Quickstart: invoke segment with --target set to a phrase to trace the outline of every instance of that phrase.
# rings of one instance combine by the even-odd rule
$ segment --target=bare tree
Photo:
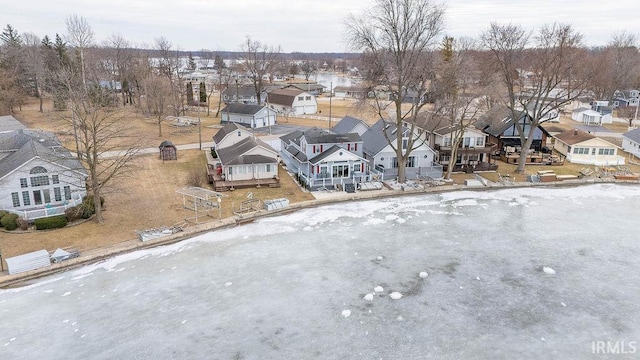
[[[61,68],[59,77],[66,79],[67,88],[71,106],[71,114],[64,114],[64,119],[75,129],[73,134],[76,145],[76,151],[78,158],[86,168],[88,174],[87,181],[87,189],[95,204],[96,221],[100,223],[104,222],[101,201],[102,197],[116,179],[126,176],[132,165],[134,158],[142,144],[141,140],[132,136],[130,131],[131,122],[116,107],[117,100],[109,89],[94,85],[87,91],[84,86],[82,79],[82,74],[75,70],[77,66]],[[91,79],[93,84],[98,75],[92,74]]]
[[[521,151],[516,172],[524,173],[527,156],[534,139],[534,134],[541,123],[545,121],[552,112],[558,112],[562,106],[572,101],[584,93],[588,76],[582,73],[578,67],[582,53],[581,44],[582,36],[574,31],[571,25],[555,24],[542,26],[532,40],[531,33],[516,25],[500,25],[493,23],[489,29],[482,34],[483,45],[493,54],[493,62],[501,78],[505,90],[500,100],[509,111],[520,137]],[[519,121],[524,116],[530,120],[525,126]],[[534,43],[532,48],[528,48],[530,40]]]
[[[174,115],[177,116],[184,112],[184,106],[186,93],[183,89],[187,89],[183,83],[183,79],[179,70],[183,64],[183,60],[180,58],[178,50],[172,50],[172,44],[164,37],[155,38],[155,47],[159,52],[159,57],[157,67],[160,73],[168,79],[171,85],[171,91],[173,100],[172,104]]]
[[[448,126],[451,143],[451,152],[446,177],[449,180],[455,166],[457,157],[466,131],[469,127],[473,126],[482,110],[482,97],[469,91],[470,85],[476,71],[474,62],[471,53],[475,47],[475,40],[464,38],[457,41],[451,37],[444,37],[440,51],[440,62],[437,68],[437,76],[434,82],[434,86],[437,90],[437,96],[435,110],[435,117],[443,120],[441,126]],[[476,86],[476,94],[480,89]]]
[[[143,80],[143,87],[145,92],[147,109],[149,114],[153,116],[158,127],[158,136],[162,138],[162,124],[166,118],[169,111],[169,106],[171,103],[171,87],[166,77],[163,77],[159,75],[152,74]]]
[[[415,120],[420,110],[426,103],[426,94],[429,88],[433,68],[428,55],[442,30],[444,11],[443,7],[428,0],[376,0],[373,5],[358,17],[351,15],[347,20],[348,38],[350,46],[355,50],[364,51],[370,71],[368,76],[372,87],[381,85],[392,91],[391,99],[387,101],[376,95],[374,103],[375,109],[381,119],[385,118],[387,109],[394,105],[394,121],[400,130],[405,122],[412,123],[409,135],[414,133]],[[398,181],[402,183],[406,181],[405,170],[407,161],[414,146],[414,137],[410,136],[406,147],[403,147],[403,131],[397,131],[395,140],[387,139],[396,153],[398,168]],[[409,102],[408,106],[403,107],[404,102]]]
[[[264,75],[271,74],[277,63],[281,49],[279,46],[275,48],[262,43],[247,36],[246,40],[241,47],[241,59],[240,63],[242,70],[248,74],[255,90],[258,104],[262,104],[261,93],[263,89]]]
[[[316,68],[313,62],[312,62],[307,58],[302,61],[303,62],[299,65],[299,69],[305,77],[305,81],[309,81],[310,76],[316,72]]]
[[[92,45],[94,38],[94,33],[87,20],[83,17],[74,14],[69,16],[65,19],[67,30],[67,42],[71,45],[79,52],[82,81],[85,88],[87,88],[85,58],[85,50]]]

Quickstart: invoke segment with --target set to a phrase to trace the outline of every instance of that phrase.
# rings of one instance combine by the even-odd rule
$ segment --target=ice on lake
[[[299,211],[286,216],[263,219],[247,225],[206,234],[176,244],[119,256],[106,261],[41,280],[21,288],[0,290],[2,354],[5,359],[113,358],[317,359],[388,358],[476,359],[499,358],[592,358],[592,341],[640,341],[640,245],[637,234],[640,187],[602,184],[576,188],[536,188],[478,192],[466,191],[337,204]],[[553,276],[544,271],[544,266],[556,271]],[[403,294],[400,300],[393,300],[392,293]]]

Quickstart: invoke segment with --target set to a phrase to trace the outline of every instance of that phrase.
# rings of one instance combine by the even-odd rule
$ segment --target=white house
[[[623,134],[622,149],[640,159],[640,129],[635,129]]]
[[[348,98],[362,99],[365,98],[367,92],[365,88],[354,86],[337,86],[333,88],[334,97],[343,99]]]
[[[604,115],[597,111],[586,108],[578,108],[572,111],[572,119],[583,123],[587,125],[596,125],[609,124],[613,122],[612,114],[604,114]]]
[[[213,143],[216,150],[233,145],[247,138],[255,136],[245,127],[240,126],[233,122],[227,124],[216,133],[213,137]]]
[[[597,166],[624,165],[625,161],[624,157],[617,155],[618,147],[610,142],[594,136],[588,133],[577,130],[570,130],[555,136],[555,140],[554,149],[566,156],[567,161],[572,163],[593,165]]]
[[[369,180],[367,162],[363,155],[363,143],[361,138],[357,133],[339,134],[331,133],[325,130],[317,128],[313,128],[303,131],[297,130],[281,137],[281,153],[282,159],[290,172],[295,173],[302,183],[311,189],[328,188],[336,185],[355,184]]]
[[[387,121],[381,119],[373,125],[362,136],[364,144],[364,153],[365,157],[369,162],[370,166],[377,171],[384,174],[385,178],[397,176],[398,170],[398,163],[395,149],[391,146],[390,141],[395,142],[397,130],[395,123]],[[442,177],[442,166],[438,164],[434,163],[436,153],[432,148],[428,146],[426,138],[422,135],[415,133],[411,134],[409,128],[403,127],[403,142],[402,140],[403,151],[406,151],[409,143],[410,136],[413,136],[413,145],[405,167],[407,179],[415,179],[419,176],[428,176],[434,178],[438,178]]]
[[[85,182],[87,174],[81,163],[66,149],[61,144],[53,134],[41,131],[21,129],[0,133],[0,209],[15,213],[28,220],[62,214],[69,207],[79,204],[86,195]]]
[[[269,179],[276,178],[278,174],[278,166],[279,158],[278,153],[267,144],[254,137],[247,137],[240,141],[229,146],[221,148],[216,150],[221,165],[222,173],[225,177],[225,181],[235,181]]]
[[[316,97],[311,93],[294,88],[287,88],[285,89],[276,89],[269,92],[267,96],[267,100],[270,107],[280,113],[290,115],[317,114],[317,104]]]
[[[277,119],[277,112],[274,110],[265,106],[257,105],[252,105],[240,103],[229,103],[226,107],[221,110],[221,123],[231,122],[241,124],[251,128],[261,128],[276,125]]]

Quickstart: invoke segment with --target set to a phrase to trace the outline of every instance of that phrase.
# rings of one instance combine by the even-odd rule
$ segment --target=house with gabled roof
[[[36,130],[20,129],[0,133],[0,209],[12,212],[30,221],[35,219],[57,215],[63,215],[66,209],[81,203],[86,193],[85,181],[87,177],[87,173],[80,161],[67,150],[52,133]]]
[[[219,130],[213,138],[214,147],[212,152],[206,152],[207,162],[207,174],[209,182],[213,184],[217,192],[236,188],[249,187],[258,185],[279,186],[278,168],[279,154],[270,146],[256,137],[246,127],[240,126],[235,123],[229,123]]]
[[[362,136],[364,144],[364,152],[365,158],[373,169],[384,176],[384,180],[398,176],[398,164],[395,146],[398,129],[396,123],[381,119],[369,128]],[[410,180],[419,178],[421,176],[427,176],[433,178],[441,178],[443,171],[442,166],[434,162],[436,153],[428,144],[425,136],[414,131],[412,134],[410,127],[402,127],[401,131],[403,132],[402,141],[403,151],[406,151],[408,146],[410,137],[413,137],[413,145],[405,169],[406,178]]]
[[[332,129],[332,131],[339,134],[356,133],[360,135],[364,134],[368,129],[369,131],[369,126],[362,120],[349,116],[344,116]]]
[[[283,88],[293,88],[307,92],[312,94],[316,96],[321,94],[325,92],[326,86],[316,83],[302,83],[298,84],[290,84]]]
[[[457,171],[492,170],[498,167],[494,164],[491,164],[491,154],[498,145],[488,142],[488,135],[472,125],[466,126],[463,133],[459,134],[460,124],[449,125],[450,121],[446,118],[433,114],[421,113],[414,120],[407,123],[414,123],[418,133],[423,134],[428,144],[436,153],[436,162],[443,166],[443,170],[447,170],[449,165],[453,163],[454,167],[453,171]],[[452,150],[452,145],[453,139],[457,136],[461,136],[462,139],[456,152],[456,159],[451,160]]]
[[[250,128],[261,128],[276,125],[277,121],[277,112],[274,110],[263,105],[258,105],[238,103],[229,103],[226,107],[221,110],[221,123],[233,122],[234,123],[241,124]]]
[[[518,164],[520,153],[522,149],[521,139],[518,131],[518,127],[524,130],[524,134],[528,134],[531,127],[532,120],[531,115],[525,112],[518,113],[515,121],[506,109],[497,114],[490,114],[480,119],[476,123],[476,127],[480,129],[489,136],[488,143],[497,144],[496,150],[503,161],[512,164]],[[526,159],[526,163],[543,163],[546,159],[545,155],[542,151],[547,143],[547,138],[551,136],[539,123],[533,132],[533,138],[530,150],[527,155]]]
[[[304,131],[297,130],[281,137],[281,157],[289,172],[294,173],[301,182],[310,189],[328,188],[337,185],[355,184],[369,180],[367,162],[363,155],[363,143],[361,137],[356,133],[338,134],[317,128],[312,128]]]
[[[222,89],[222,95],[224,103],[232,103],[230,102],[238,103],[253,104],[257,104],[257,97],[254,85],[248,84],[229,84],[226,89]],[[261,91],[261,98],[263,103],[266,96],[266,92],[263,88]]]
[[[618,165],[625,165],[625,159],[617,154],[619,148],[615,145],[603,139],[597,137],[589,133],[573,129],[562,133],[555,136],[555,140],[554,149],[566,157],[566,160],[573,163],[599,166]]]
[[[317,113],[317,103],[315,95],[299,89],[293,88],[286,88],[284,89],[276,89],[269,92],[267,96],[267,100],[269,107],[280,113],[288,115],[294,115],[313,114]]]
[[[232,122],[227,124],[219,130],[213,137],[213,142],[215,150],[229,146],[230,146],[243,140],[246,138],[255,136],[247,128]]]
[[[640,159],[640,129],[635,129],[630,131],[623,134],[622,149]]]

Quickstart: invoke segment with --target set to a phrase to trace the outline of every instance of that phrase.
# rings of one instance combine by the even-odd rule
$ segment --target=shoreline
[[[430,187],[420,190],[379,190],[370,192],[340,193],[320,199],[311,200],[290,204],[285,208],[270,211],[262,210],[246,215],[237,215],[222,219],[209,221],[205,223],[191,225],[181,232],[145,242],[138,240],[129,240],[106,247],[86,251],[83,255],[60,263],[22,273],[11,275],[5,270],[0,277],[0,289],[23,286],[27,282],[84,266],[100,262],[116,256],[132,252],[172,244],[206,233],[235,226],[240,226],[261,218],[282,215],[305,209],[342,202],[372,200],[394,197],[445,193],[459,191],[489,191],[514,188],[523,188],[540,187],[547,188],[570,187],[599,184],[620,184],[639,185],[640,181],[635,180],[597,179],[579,179],[545,183],[537,183],[521,182],[509,184],[499,184],[488,186],[475,186],[449,185]]]

